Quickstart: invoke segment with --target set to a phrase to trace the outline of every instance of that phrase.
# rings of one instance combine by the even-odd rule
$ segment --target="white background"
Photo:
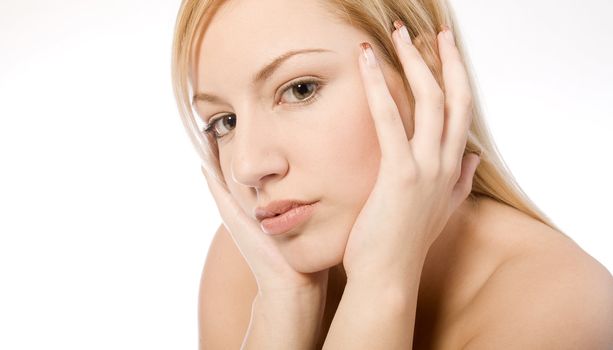
[[[182,127],[172,95],[170,76],[171,40],[179,1],[146,0],[0,0],[0,349],[195,349],[197,345],[197,297],[200,273],[212,235],[221,220],[200,171],[199,160]],[[488,123],[506,162],[525,191],[555,222],[593,256],[613,271],[611,215],[613,192],[611,184],[613,73],[613,29],[609,26],[613,5],[609,0],[569,1],[518,1],[452,0],[475,71]]]

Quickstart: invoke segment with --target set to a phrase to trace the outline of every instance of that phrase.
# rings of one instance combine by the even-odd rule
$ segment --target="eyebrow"
[[[257,72],[252,79],[252,85],[255,85],[269,79],[276,70],[288,59],[293,56],[300,54],[315,53],[334,52],[330,50],[318,48],[310,49],[291,50],[277,57]],[[192,99],[192,106],[198,101],[202,101],[211,103],[222,104],[224,103],[223,99],[215,95],[200,92],[194,95]]]

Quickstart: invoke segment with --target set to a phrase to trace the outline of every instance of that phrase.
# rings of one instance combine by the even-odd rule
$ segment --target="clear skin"
[[[420,304],[410,306],[420,337],[414,344],[431,344],[434,338],[441,344],[472,344],[486,348],[505,338],[512,345],[540,345],[547,333],[591,346],[584,330],[559,334],[560,328],[546,326],[541,334],[524,334],[524,338],[513,336],[526,324],[543,325],[545,321],[532,313],[516,313],[524,295],[513,287],[537,280],[546,287],[555,288],[544,263],[564,258],[574,262],[565,266],[563,287],[573,286],[571,297],[587,296],[577,285],[602,283],[600,290],[611,290],[610,277],[568,240],[526,216],[488,199],[480,202],[479,210],[465,201],[476,159],[461,157],[467,125],[467,87],[463,67],[451,46],[442,46],[441,55],[447,63],[445,103],[450,111],[445,120],[437,103],[436,84],[419,58],[399,49],[406,70],[412,72],[410,82],[418,104],[415,117],[410,113],[399,74],[386,66],[370,70],[360,59],[359,43],[371,40],[369,36],[332,18],[317,2],[264,1],[230,1],[215,15],[196,53],[195,89],[215,94],[227,100],[227,105],[197,104],[198,113],[205,119],[230,112],[237,116],[237,126],[219,141],[221,168],[231,195],[206,177],[225,223],[254,274],[260,293],[279,295],[288,291],[325,288],[330,268],[343,264],[349,278],[389,286],[396,282],[407,291],[407,301],[417,297],[416,281],[420,280]],[[254,207],[286,198],[321,201],[313,218],[294,235],[273,238],[263,235],[251,214]],[[279,102],[284,83],[311,76],[325,81],[315,102],[303,105]],[[255,71],[288,49],[325,48],[335,52],[293,56],[261,86],[248,86]],[[471,299],[473,306],[453,323],[435,322],[427,318],[427,310],[444,315],[458,314]],[[555,309],[576,318],[576,309],[561,300]],[[333,328],[335,345],[343,345],[344,323]],[[549,294],[530,295],[536,302],[557,300]],[[600,304],[612,305],[610,298],[588,294]],[[572,280],[577,274],[575,263],[582,265],[581,275],[589,280]],[[443,134],[443,120],[449,121],[450,136]],[[506,298],[510,302],[501,306],[498,298]],[[282,95],[294,101],[291,91]],[[513,318],[496,317],[513,312]],[[600,320],[610,326],[611,317]],[[417,267],[418,274],[405,273]],[[399,208],[390,216],[389,208]],[[511,219],[513,225],[500,225]],[[455,270],[445,268],[453,263]]]
[[[219,11],[206,31],[199,52],[197,74],[197,90],[224,97],[229,104],[224,106],[203,102],[196,104],[198,113],[206,122],[211,117],[231,113],[237,116],[236,128],[218,141],[221,168],[231,194],[249,216],[256,206],[263,206],[274,200],[285,199],[320,200],[318,210],[299,235],[277,238],[275,242],[288,263],[299,272],[316,272],[341,263],[349,233],[377,178],[381,153],[376,132],[357,63],[360,52],[359,43],[371,40],[367,34],[333,19],[314,2],[287,3],[280,1],[230,2]],[[276,105],[285,83],[304,77],[320,77],[326,80],[315,103],[297,105],[300,96],[293,96],[291,91],[285,93],[282,105]],[[253,74],[272,59],[290,49],[325,48],[335,52],[292,56],[263,86],[248,87]],[[389,88],[407,127],[407,138],[412,136],[413,121],[400,76],[386,65],[385,70]],[[253,18],[254,5],[262,15]],[[227,45],[227,38],[233,38],[232,45]],[[249,23],[249,29],[239,23]]]

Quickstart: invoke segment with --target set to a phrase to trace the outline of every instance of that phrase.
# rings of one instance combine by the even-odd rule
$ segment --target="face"
[[[299,272],[316,272],[341,263],[349,233],[376,180],[379,165],[380,149],[358,67],[359,43],[363,41],[373,42],[369,35],[337,19],[317,1],[255,0],[230,0],[219,9],[195,46],[193,82],[196,92],[215,95],[223,102],[199,101],[193,106],[204,123],[221,116],[216,128],[224,136],[217,140],[221,170],[231,193],[246,213],[254,219],[253,209],[276,200],[291,199],[319,202],[311,218],[288,233],[272,237],[290,265]],[[383,66],[387,84],[403,117],[404,124],[412,129],[412,120],[401,77],[388,66]],[[290,50],[318,49],[322,51],[293,55],[282,63],[266,79],[253,83],[252,79],[260,69],[277,57]],[[290,85],[307,80],[300,85]]]

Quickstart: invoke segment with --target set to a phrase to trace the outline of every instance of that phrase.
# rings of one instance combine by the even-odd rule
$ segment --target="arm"
[[[424,261],[423,257],[413,263],[402,278],[386,281],[376,278],[348,280],[344,293],[329,330],[323,349],[412,349],[412,344],[419,283]]]
[[[260,226],[243,209],[221,181],[203,168],[207,183],[214,197],[228,234],[228,240],[236,246],[235,250],[252,274],[258,291],[251,306],[251,320],[241,345],[242,349],[310,349],[316,341],[325,304],[328,280],[328,269],[309,273],[298,272],[291,266],[280,252],[274,241],[268,236],[262,233]],[[208,313],[209,320],[214,323],[217,314]],[[215,324],[212,328],[223,328],[224,324]],[[221,336],[214,334],[212,342]]]
[[[199,295],[199,350],[252,348],[271,349],[281,348],[290,349],[313,349],[309,345],[311,341],[310,336],[321,318],[317,313],[325,302],[326,298],[322,291],[326,291],[327,283],[298,289],[288,289],[265,292],[260,291],[248,265],[225,227],[221,224],[211,244],[203,270]]]
[[[470,194],[479,156],[465,153],[469,127],[471,123],[471,96],[460,54],[454,44],[453,35],[447,29],[437,35],[443,68],[444,91],[432,74],[416,47],[412,45],[408,31],[401,21],[394,21],[395,30],[391,36],[415,98],[414,133],[410,141],[404,131],[403,117],[391,93],[371,45],[361,42],[362,52],[359,67],[381,150],[381,155],[377,180],[350,232],[343,258],[348,282],[323,348],[328,349],[406,349],[412,347],[419,282],[427,251],[445,226],[451,215]]]
[[[301,349],[310,350],[314,348],[318,335],[325,304],[325,294],[318,290],[312,292],[296,293],[281,295],[266,295],[258,294],[254,300],[250,324],[241,348],[246,350],[255,349]]]

